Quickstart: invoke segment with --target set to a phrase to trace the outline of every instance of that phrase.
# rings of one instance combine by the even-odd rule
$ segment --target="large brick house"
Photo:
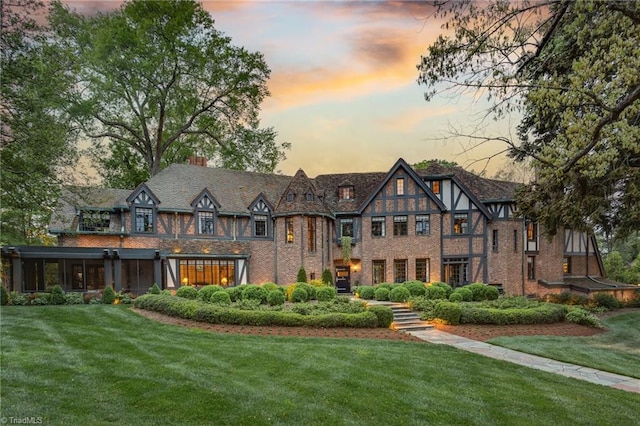
[[[206,167],[206,161],[198,157],[189,164],[173,164],[133,190],[87,188],[69,192],[53,216],[49,231],[58,236],[58,247],[4,247],[2,255],[8,268],[9,288],[22,291],[40,291],[54,283],[61,283],[66,290],[91,291],[112,283],[115,289],[143,293],[155,282],[163,288],[174,289],[183,285],[219,284],[225,286],[270,282],[285,284],[295,282],[298,270],[304,267],[310,279],[319,278],[325,269],[331,270],[340,291],[348,292],[353,285],[418,280],[425,282],[444,281],[456,287],[478,281],[498,286],[508,295],[536,295],[564,291],[610,291],[622,298],[629,289],[604,279],[601,258],[593,236],[566,229],[550,240],[542,236],[536,223],[515,215],[514,192],[518,184],[479,177],[458,167],[447,168],[434,162],[425,170],[414,170],[400,158],[388,172],[330,174],[309,178],[301,169],[293,176],[237,171]]]

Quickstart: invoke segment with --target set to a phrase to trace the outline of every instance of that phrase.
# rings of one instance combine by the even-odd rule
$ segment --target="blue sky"
[[[428,18],[430,11],[424,2],[364,1],[226,1],[211,0],[200,2],[216,21],[216,28],[232,38],[232,43],[263,54],[272,71],[269,86],[271,96],[263,105],[261,116],[263,125],[275,127],[280,142],[290,142],[293,146],[277,170],[292,176],[300,167],[311,177],[325,173],[387,171],[400,156],[410,163],[436,158],[454,161],[465,167],[479,171],[486,167],[488,175],[493,175],[503,164],[503,160],[495,159],[488,163],[476,161],[505,148],[499,144],[486,145],[468,152],[469,141],[463,138],[444,140],[452,128],[465,133],[481,125],[483,135],[507,135],[517,123],[495,123],[489,119],[479,122],[486,104],[470,95],[440,97],[428,103],[423,98],[424,87],[417,85],[418,73],[416,67],[429,44],[441,33],[440,22]],[[97,1],[65,0],[66,4],[82,13],[111,10],[119,7],[120,1]]]

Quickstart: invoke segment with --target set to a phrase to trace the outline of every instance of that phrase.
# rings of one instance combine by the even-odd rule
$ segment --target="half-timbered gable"
[[[260,193],[254,201],[249,206],[249,210],[251,213],[251,218],[249,224],[251,237],[260,239],[271,238],[273,234],[273,229],[272,218],[274,210],[273,206],[265,198],[264,194]],[[242,234],[247,234],[247,231]]]
[[[143,234],[168,233],[166,222],[163,222],[161,229],[158,229],[158,206],[160,202],[153,192],[145,184],[141,184],[126,200],[130,204],[131,218],[131,232],[137,234]]]
[[[190,204],[193,210],[193,221],[195,224],[195,234],[201,237],[213,237],[217,235],[216,229],[218,220],[218,216],[217,212],[220,206],[216,199],[206,187],[198,195]]]
[[[422,180],[401,158],[369,194],[359,209],[361,232],[357,234],[361,243],[361,278],[364,283],[400,282],[410,279],[416,279],[429,282],[432,276],[439,276],[440,266],[440,217],[445,207]]]

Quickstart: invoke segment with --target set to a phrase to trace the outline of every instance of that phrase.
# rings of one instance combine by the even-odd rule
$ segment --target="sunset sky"
[[[517,123],[495,123],[489,118],[484,119],[484,101],[470,95],[441,97],[428,103],[423,99],[424,87],[417,84],[418,73],[416,67],[428,46],[441,32],[441,23],[430,17],[430,10],[423,2],[345,1],[245,1],[235,2],[210,0],[201,2],[215,19],[216,28],[232,38],[232,43],[263,54],[272,71],[268,85],[272,96],[263,104],[261,116],[263,126],[273,126],[278,133],[278,141],[293,144],[286,160],[279,165],[278,170],[291,176],[301,167],[311,178],[324,173],[386,171],[401,157],[410,163],[436,158],[454,161],[467,168],[479,171],[486,166],[489,177],[503,166],[504,160],[495,158],[488,164],[475,161],[504,149],[502,144],[488,145],[466,152],[469,145],[467,138],[444,141],[453,128],[466,134],[481,126],[483,136],[507,135]],[[117,9],[120,1],[67,0],[63,2],[83,14]]]

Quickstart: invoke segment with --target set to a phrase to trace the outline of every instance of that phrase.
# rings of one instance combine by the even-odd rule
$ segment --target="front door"
[[[338,294],[339,293],[351,293],[350,282],[350,266],[336,266],[336,277],[335,281]]]

